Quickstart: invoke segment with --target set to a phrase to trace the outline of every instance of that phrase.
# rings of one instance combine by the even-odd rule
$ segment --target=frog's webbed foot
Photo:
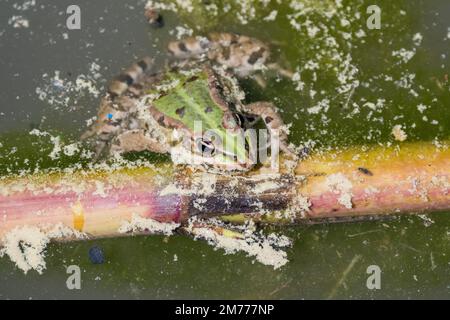
[[[276,107],[273,103],[267,102],[256,102],[244,106],[244,112],[248,114],[252,115],[256,117],[260,117],[264,122],[272,137],[277,137],[279,142],[279,147],[281,151],[290,156],[294,158],[298,157],[296,153],[290,146],[287,141],[288,139],[288,130],[284,122],[278,112]]]

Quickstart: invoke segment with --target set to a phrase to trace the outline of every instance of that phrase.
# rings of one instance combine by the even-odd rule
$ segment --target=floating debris
[[[89,258],[92,264],[103,264],[105,261],[104,253],[102,248],[98,246],[94,246],[89,249]]]

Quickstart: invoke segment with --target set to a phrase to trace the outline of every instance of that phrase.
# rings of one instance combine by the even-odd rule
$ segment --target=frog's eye
[[[202,139],[197,139],[196,143],[198,151],[199,152],[204,156],[214,156],[215,151],[215,147],[213,143],[210,141]]]

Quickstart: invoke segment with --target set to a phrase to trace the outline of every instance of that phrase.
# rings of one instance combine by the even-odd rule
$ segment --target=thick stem
[[[367,150],[354,148],[333,152],[323,152],[312,155],[298,164],[294,174],[283,174],[269,175],[261,173],[237,177],[207,174],[191,174],[175,172],[170,165],[163,165],[154,169],[144,168],[106,171],[47,174],[4,178],[0,183],[0,238],[16,227],[26,225],[36,226],[62,224],[86,233],[93,237],[107,237],[120,235],[118,230],[123,221],[130,221],[134,214],[162,222],[185,223],[191,215],[219,216],[236,214],[232,220],[239,222],[250,215],[256,218],[261,217],[261,212],[276,211],[289,211],[292,221],[329,219],[399,213],[450,210],[450,149],[438,148],[429,143],[416,143],[389,148],[378,147]],[[305,210],[309,201],[309,210]],[[272,218],[276,223],[278,218]]]
[[[299,191],[307,196],[312,204],[311,209],[306,215],[310,218],[319,218],[406,213],[415,213],[429,211],[450,210],[450,151],[447,147],[438,148],[430,143],[414,143],[389,148],[381,147],[376,147],[369,150],[351,149],[314,156],[297,166],[297,173],[308,175],[308,182],[300,187]],[[351,194],[351,202],[347,203],[345,196]],[[350,187],[346,190],[347,182]]]

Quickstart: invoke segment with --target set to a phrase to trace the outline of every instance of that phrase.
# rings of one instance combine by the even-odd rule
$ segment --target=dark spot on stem
[[[358,171],[364,174],[369,176],[373,176],[373,174],[369,169],[362,167],[358,167]]]

